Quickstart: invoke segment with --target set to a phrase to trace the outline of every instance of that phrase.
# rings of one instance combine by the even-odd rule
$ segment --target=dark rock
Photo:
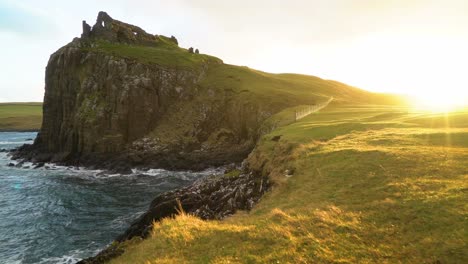
[[[91,26],[86,23],[86,21],[82,21],[82,25],[83,31],[81,37],[82,38],[89,38],[91,34]]]
[[[199,54],[199,50],[197,49],[195,49],[195,54]]]
[[[0,153],[5,153],[9,151],[6,149],[0,149]]]
[[[282,135],[279,135],[272,137],[271,140],[277,142],[281,139]]]
[[[178,45],[178,40],[175,38],[177,37],[171,36],[171,41],[172,41],[176,44]]]
[[[9,168],[10,167],[14,167],[16,165],[13,163],[8,163]]]
[[[132,25],[116,20],[111,17],[105,12],[101,11],[99,13],[95,24],[92,28],[83,21],[83,28],[82,39],[101,39],[112,42],[116,42],[128,44],[132,44],[152,46],[156,45],[159,41],[159,38],[155,35],[150,34],[146,32],[142,29],[136,26]]]
[[[36,164],[35,164],[33,168],[33,169],[37,169],[43,167],[44,167],[45,163],[44,162],[40,162]]]
[[[48,153],[40,153],[36,155],[32,158],[32,162],[39,163],[47,162],[51,160],[52,155]]]
[[[130,166],[127,164],[119,164],[119,166],[117,166],[110,170],[110,173],[113,174],[124,174],[124,175],[128,174],[132,174],[132,170]]]
[[[171,216],[177,214],[177,201],[181,201],[180,202],[184,211],[204,219],[221,219],[234,213],[238,210],[250,210],[254,203],[258,201],[264,192],[268,190],[269,182],[267,178],[259,177],[251,173],[239,175],[238,177],[210,177],[197,182],[188,187],[174,191],[165,193],[160,195],[153,200],[148,211],[135,221],[127,231],[116,239],[122,241],[130,239],[136,236],[145,237],[148,235],[153,221],[158,221],[165,217]]]
[[[188,52],[193,54],[194,52],[193,46],[192,48],[191,46],[188,50]]]

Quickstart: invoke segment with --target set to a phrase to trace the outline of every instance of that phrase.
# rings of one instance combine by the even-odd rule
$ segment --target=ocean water
[[[9,163],[17,164],[8,158],[6,153],[0,153],[0,263],[75,263],[79,260],[93,255],[110,243],[115,237],[123,232],[136,217],[145,211],[154,197],[160,193],[190,184],[195,180],[210,174],[214,174],[217,170],[209,170],[201,172],[174,172],[156,169],[145,171],[135,171],[130,175],[109,175],[97,170],[87,170],[83,168],[66,167],[49,164],[42,168],[32,170],[32,164],[27,163],[17,167],[8,166]],[[0,149],[10,149],[26,143],[31,143],[37,133],[18,133],[0,132]]]

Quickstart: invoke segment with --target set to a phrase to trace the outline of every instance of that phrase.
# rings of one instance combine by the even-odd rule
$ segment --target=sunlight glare
[[[466,102],[465,103],[462,96],[453,94],[451,95],[447,94],[430,93],[426,94],[413,96],[411,100],[415,109],[420,110],[434,112],[451,112],[464,107]]]

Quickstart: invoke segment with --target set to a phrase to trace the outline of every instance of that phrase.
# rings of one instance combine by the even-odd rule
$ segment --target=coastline
[[[231,175],[234,170],[230,172],[226,171],[225,175],[221,176],[209,176],[195,182],[187,187],[181,188],[161,194],[152,200],[151,204],[146,212],[133,221],[124,233],[119,236],[107,247],[94,256],[79,261],[78,264],[97,264],[106,263],[111,260],[120,256],[125,253],[124,246],[133,241],[138,241],[149,237],[154,223],[183,214],[188,214],[199,218],[203,220],[221,220],[234,214],[239,210],[250,211],[266,192],[270,190],[271,184],[268,176],[261,176],[260,172],[251,171],[244,167],[243,172],[239,171],[239,175]]]
[[[77,263],[104,263],[125,253],[119,246],[135,239],[145,239],[150,233],[153,222],[158,222],[165,218],[177,216],[181,211],[205,220],[221,220],[235,213],[239,210],[249,211],[271,187],[268,176],[264,176],[260,170],[254,170],[250,168],[247,159],[249,155],[254,150],[250,150],[242,155],[234,155],[236,159],[226,160],[216,165],[224,170],[224,175],[210,176],[199,180],[186,187],[163,193],[153,198],[150,205],[144,214],[133,220],[132,224],[122,234],[115,238],[114,242],[94,256],[82,260]],[[104,169],[110,173],[128,172],[132,169],[148,168],[147,166],[133,167],[128,170],[129,163],[118,169],[111,170],[112,164],[119,164],[118,156],[107,155],[105,162],[101,156],[101,159],[96,159],[92,165],[84,163],[78,164],[89,169]],[[40,159],[41,154],[36,152],[33,145],[26,144],[11,151],[13,159],[21,161],[29,161],[39,165],[47,162]],[[216,163],[210,162],[198,167],[186,166],[182,169],[195,168],[194,172],[214,166]],[[67,162],[54,162],[58,165],[73,165],[72,160]],[[245,162],[240,163],[240,159]]]
[[[79,155],[72,153],[56,153],[54,154],[40,151],[35,144],[26,144],[10,151],[13,160],[19,160],[37,163],[45,163],[49,162],[65,166],[80,166],[92,169],[100,169],[109,171],[113,173],[130,174],[132,169],[145,169],[156,168],[168,170],[182,170],[201,171],[211,167],[220,167],[235,163],[241,163],[252,151],[255,147],[250,147],[234,150],[230,153],[216,151],[199,153],[195,152],[181,153],[175,149],[161,153],[142,154],[135,151],[123,151],[115,153],[91,153],[84,155]],[[139,160],[134,160],[136,155]]]
[[[28,132],[35,132],[39,133],[40,129],[10,129],[12,130],[8,129],[0,129],[0,133],[7,132],[15,133],[15,132],[19,133]]]

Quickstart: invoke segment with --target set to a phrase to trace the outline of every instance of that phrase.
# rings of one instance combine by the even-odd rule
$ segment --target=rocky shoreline
[[[65,157],[53,157],[57,155],[39,151],[34,145],[26,144],[18,148],[7,151],[13,160],[17,160],[20,162],[31,162],[36,165],[43,164],[48,162],[66,166],[86,167],[90,169],[99,169],[106,170],[112,173],[126,174],[130,174],[132,169],[136,168],[140,169],[157,168],[169,170],[185,170],[200,171],[212,167],[218,167],[233,163],[239,163],[243,161],[253,149],[253,145],[241,146],[237,148],[232,148],[232,153],[226,153],[226,149],[221,152],[213,148],[210,152],[194,152],[180,153],[176,150],[171,149],[161,153],[146,153],[137,151],[131,149],[115,153],[90,153],[83,155],[68,155]]]
[[[146,212],[133,222],[129,228],[122,234],[116,238],[115,242],[110,246],[99,253],[95,256],[83,260],[77,263],[86,264],[96,264],[105,263],[114,258],[119,256],[124,253],[124,249],[120,247],[119,243],[138,237],[144,239],[150,235],[153,222],[162,220],[163,218],[172,217],[178,214],[179,206],[185,212],[205,220],[219,220],[224,218],[233,214],[238,210],[250,210],[260,199],[265,192],[269,190],[270,186],[270,182],[267,176],[261,176],[260,172],[249,171],[244,164],[242,171],[233,170],[228,172],[223,176],[215,176],[202,179],[189,186],[161,194],[154,199]]]
[[[270,187],[269,177],[249,167],[246,158],[251,151],[250,149],[243,153],[235,153],[231,156],[231,160],[223,159],[216,159],[216,153],[213,154],[213,160],[197,164],[195,159],[179,157],[176,163],[171,166],[161,166],[166,163],[145,163],[138,168],[148,168],[152,165],[156,164],[165,169],[175,169],[202,170],[214,165],[225,166],[225,171],[223,176],[215,175],[206,177],[195,182],[189,186],[164,193],[153,199],[147,211],[135,220],[123,234],[119,235],[111,245],[93,257],[82,260],[78,263],[90,264],[105,263],[125,252],[120,243],[137,238],[144,239],[150,234],[153,222],[177,215],[179,206],[187,213],[199,217],[204,220],[220,220],[233,214],[240,210],[251,210]],[[118,156],[111,155],[103,156],[96,156],[85,161],[79,159],[57,162],[58,165],[75,166],[83,166],[89,169],[103,169],[111,173],[118,173],[122,174],[131,173],[132,163],[122,154]],[[33,145],[25,145],[9,151],[9,155],[20,164],[27,162],[33,162],[33,168],[42,168],[46,162],[52,161],[47,156],[36,151]],[[240,160],[245,160],[241,165],[234,165]],[[183,166],[178,166],[182,162],[188,162]],[[166,158],[165,162],[171,161]]]

